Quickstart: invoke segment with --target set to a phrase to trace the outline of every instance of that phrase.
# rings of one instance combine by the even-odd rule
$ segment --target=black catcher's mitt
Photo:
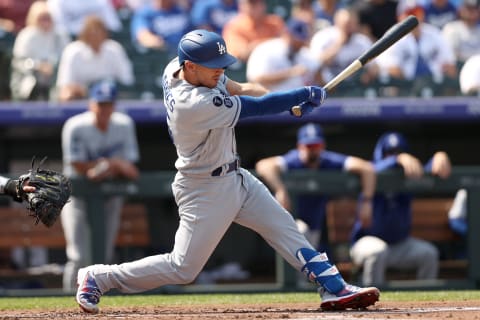
[[[10,180],[16,184],[16,194],[17,196],[15,200],[20,201],[25,201],[27,204],[27,209],[31,211],[31,215],[36,218],[35,225],[40,221],[48,227],[52,226],[59,216],[63,207],[69,199],[72,189],[70,180],[61,173],[52,170],[40,169],[46,158],[41,161],[36,169],[34,167],[35,158],[32,159],[32,169],[26,174],[20,176],[18,180]],[[35,187],[35,191],[31,192],[25,192],[22,188],[26,185]]]

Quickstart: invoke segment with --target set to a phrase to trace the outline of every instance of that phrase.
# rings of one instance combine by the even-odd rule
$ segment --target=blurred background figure
[[[376,177],[373,167],[370,162],[357,157],[343,154],[327,150],[322,128],[318,124],[308,123],[300,128],[297,133],[297,147],[282,155],[265,158],[258,161],[255,167],[256,171],[269,187],[275,197],[284,208],[295,213],[298,228],[307,238],[312,245],[322,251],[328,251],[328,240],[325,236],[326,220],[326,205],[331,197],[324,195],[300,195],[295,204],[292,203],[289,193],[280,176],[284,173],[295,170],[316,170],[321,171],[334,170],[354,173],[360,176],[362,194],[358,207],[361,213],[367,216],[371,216],[371,202],[376,184]]]
[[[64,48],[69,41],[68,36],[57,32],[55,28],[47,6],[45,1],[36,1],[31,6],[26,19],[26,27],[21,30],[16,37],[13,49],[10,84],[13,99],[20,100],[49,100],[50,96],[50,91],[54,85],[57,68],[61,53]]]
[[[359,33],[359,28],[357,12],[353,9],[342,8],[336,11],[334,18],[334,25],[318,31],[313,37],[310,43],[310,49],[312,53],[319,61],[321,65],[321,78],[317,84],[324,85],[363,53],[371,47],[372,42],[366,35]],[[364,87],[376,80],[377,74],[377,69],[375,61],[372,61],[356,75],[342,82],[336,90],[338,94],[361,95],[358,90],[364,91]]]
[[[317,0],[312,2],[312,7],[314,12],[315,18],[315,30],[321,29],[325,27],[333,25],[335,13],[341,8],[345,7],[344,6],[341,0]]]
[[[455,258],[459,258],[464,259],[468,258],[467,253],[467,248],[466,243],[468,232],[468,222],[467,217],[468,211],[467,206],[468,194],[466,189],[461,189],[456,192],[454,200],[452,206],[449,211],[448,214],[449,225],[452,231],[461,237],[463,241],[463,246],[457,249]]]
[[[55,23],[55,26],[62,32],[69,34],[75,39],[80,33],[84,25],[87,18],[92,15],[96,15],[104,24],[109,31],[116,32],[121,30],[122,26],[111,0],[83,0],[79,1],[63,0],[47,0],[48,7]]]
[[[438,28],[441,29],[448,23],[457,19],[457,7],[453,3],[448,0],[430,0],[425,3],[424,7],[425,11],[425,22]]]
[[[101,19],[95,16],[89,16],[86,20],[77,40],[70,43],[66,46],[62,54],[58,70],[57,80],[58,100],[65,101],[86,98],[89,86],[95,82],[104,79],[108,79],[127,86],[133,84],[135,80],[133,74],[132,65],[130,60],[121,44],[109,38],[108,31]]]
[[[183,7],[179,5],[173,0],[151,0],[151,3],[134,11],[131,23],[131,33],[133,41],[140,51],[147,49],[165,50],[172,58],[176,55],[177,45],[183,35],[192,29],[189,12]]]
[[[317,31],[329,26],[333,25],[333,18],[336,11],[341,8],[345,8],[344,1],[334,0],[294,0],[292,4],[291,13],[291,17],[304,21],[308,23],[311,29],[312,34]]]
[[[30,5],[36,0],[26,0],[22,1],[12,0],[0,0],[0,74],[3,74],[0,78],[0,100],[8,100],[11,98],[10,81],[10,77],[9,77],[11,66],[12,50],[15,38],[18,32],[25,27],[26,18]]]
[[[222,35],[224,25],[238,14],[238,9],[237,0],[204,0],[202,1],[195,1],[191,11],[191,17],[194,29],[204,29],[215,32]]]
[[[310,39],[310,31],[309,26],[306,22],[295,19],[290,19],[282,37],[274,38],[266,41],[258,45],[252,52],[247,63],[247,81],[259,83],[270,90],[275,91],[287,90],[313,83],[315,77],[319,68],[319,64],[308,48],[308,43]]]
[[[285,24],[283,20],[280,16],[273,14],[268,14],[267,9],[267,5],[265,0],[238,0],[238,7],[239,11],[237,15],[230,20],[224,27],[223,32],[223,37],[230,53],[242,62],[246,62],[252,51],[257,45],[265,40],[281,36],[284,30]]]
[[[388,95],[408,95],[430,97],[434,95],[454,95],[458,90],[458,76],[455,53],[438,28],[424,22],[425,13],[423,7],[414,1],[406,5],[399,11],[398,20],[400,21],[411,15],[416,16],[420,24],[412,31],[375,59],[379,67],[381,80],[387,83],[391,81],[397,88],[391,87],[392,91]]]
[[[455,196],[454,201],[448,215],[449,217],[449,223],[451,227],[455,232],[463,237],[466,237],[468,228],[467,225],[467,192],[464,188],[457,191]]]
[[[459,79],[461,92],[465,95],[480,95],[480,53],[469,58],[465,63],[461,69]]]
[[[290,12],[290,18],[299,20],[304,21],[308,25],[310,29],[310,33],[313,34],[314,30],[316,30],[316,21],[315,12],[313,8],[313,0],[292,0],[292,6]]]
[[[352,232],[352,246],[350,252],[353,263],[363,268],[362,281],[363,285],[374,285],[383,286],[385,282],[385,272],[387,268],[406,269],[416,269],[416,279],[436,279],[438,272],[439,251],[434,245],[424,240],[411,237],[412,210],[411,206],[412,194],[404,193],[381,193],[377,192],[374,197],[372,215],[368,218],[364,215],[358,217]],[[414,156],[408,152],[408,143],[405,137],[397,132],[385,132],[378,140],[373,153],[373,164],[377,173],[393,168],[402,168],[406,178],[414,179],[422,176],[426,172],[444,179],[448,178],[451,172],[451,165],[448,155],[443,151],[436,152],[430,160],[424,165]]]
[[[454,51],[459,66],[463,65],[467,59],[476,54],[480,54],[480,0],[464,0],[458,11],[459,15],[459,19],[450,22],[445,25],[443,29],[443,35]]]
[[[353,4],[359,15],[360,32],[368,36],[373,41],[377,40],[392,26],[397,22],[397,1],[391,0],[366,0],[362,1],[357,1]]]
[[[117,7],[127,7],[131,10],[134,11],[143,7],[151,3],[152,0],[119,0],[120,4],[117,4]]]
[[[88,110],[72,117],[65,122],[62,131],[62,145],[64,174],[70,177],[83,177],[94,182],[99,182],[114,178],[137,179],[139,172],[135,164],[139,159],[138,146],[134,122],[128,115],[114,111],[118,92],[115,84],[109,81],[100,81],[92,86],[89,96]],[[65,236],[67,261],[65,268],[63,280],[63,287],[65,291],[70,291],[76,288],[76,276],[79,268],[91,263],[90,238],[90,225],[86,210],[85,199],[72,196],[62,212],[61,221]],[[106,199],[104,205],[105,221],[99,222],[105,225],[105,243],[94,244],[105,246],[105,263],[111,263],[113,257],[115,241],[120,222],[120,217],[124,201],[122,196],[113,196]]]

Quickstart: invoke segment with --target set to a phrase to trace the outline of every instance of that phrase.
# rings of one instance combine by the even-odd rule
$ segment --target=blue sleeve
[[[425,172],[430,173],[432,172],[433,158],[433,156],[424,166],[424,170]]]
[[[451,219],[449,220],[449,224],[452,230],[458,234],[465,236],[467,233],[467,224],[465,220],[466,219],[459,218],[455,218],[457,219]]]
[[[131,23],[130,27],[132,39],[133,38],[136,42],[137,34],[140,30],[146,29],[150,30],[149,26],[148,15],[148,8],[143,8],[136,12],[133,17]]]
[[[396,155],[392,155],[392,156],[387,157],[374,163],[375,172],[380,172],[394,167],[397,166],[397,157]]]
[[[244,118],[253,116],[257,116],[280,113],[288,110],[292,107],[300,104],[309,98],[309,90],[305,87],[284,92],[273,92],[260,97],[239,96],[242,104],[240,118]]]

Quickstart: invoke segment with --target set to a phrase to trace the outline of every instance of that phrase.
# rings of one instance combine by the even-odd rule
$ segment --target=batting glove
[[[321,105],[326,98],[327,94],[326,90],[322,87],[312,86],[308,86],[306,87],[309,92],[309,96],[306,102],[310,102],[311,103],[316,107]]]
[[[318,106],[310,102],[304,102],[299,105],[299,106],[301,110],[301,114],[300,117],[304,116],[312,112],[315,107],[317,107]],[[293,113],[291,109],[290,112],[290,114],[296,117],[299,117]]]

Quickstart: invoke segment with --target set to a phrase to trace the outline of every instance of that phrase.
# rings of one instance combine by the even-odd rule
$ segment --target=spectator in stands
[[[425,22],[434,26],[441,30],[448,23],[457,19],[457,7],[453,3],[448,0],[430,0],[424,5],[425,13]]]
[[[322,29],[322,28],[333,25],[334,19],[335,14],[339,9],[344,7],[341,0],[317,0],[312,3],[313,10],[315,15],[316,24],[316,30]]]
[[[267,6],[265,0],[238,0],[239,13],[226,24],[223,30],[223,35],[230,53],[242,62],[246,62],[252,51],[257,45],[265,40],[281,36],[284,30],[285,24],[282,18],[276,14],[267,14]]]
[[[150,4],[135,11],[131,23],[131,33],[133,38],[133,42],[142,49],[149,49],[164,50],[172,56],[176,54],[177,45],[182,36],[191,29],[191,23],[189,13],[185,8],[179,5],[173,0],[152,0]]]
[[[373,41],[377,40],[392,26],[397,22],[397,1],[391,0],[368,0],[364,1],[357,1],[354,5],[356,9],[359,13],[360,31],[361,32],[366,35]]]
[[[81,32],[88,17],[95,14],[103,23],[106,27],[106,29],[112,32],[120,32],[122,25],[113,5],[110,0],[83,0],[79,1],[63,0],[47,0],[48,5],[56,26],[60,31],[68,34],[76,38]]]
[[[427,95],[444,95],[458,91],[458,76],[455,56],[451,47],[444,37],[439,29],[424,22],[424,8],[414,2],[409,6],[404,7],[404,11],[400,11],[399,16],[399,21],[404,19],[409,15],[415,15],[419,21],[419,25],[415,29],[400,40],[376,59],[380,72],[381,79],[392,79],[396,82],[402,82],[403,89],[406,94],[415,95],[426,95],[427,90],[432,92]]]
[[[303,21],[309,25],[310,31],[313,35],[313,31],[316,30],[316,21],[315,12],[313,8],[313,0],[292,0],[292,6],[290,12],[290,18],[291,18]]]
[[[321,230],[325,229],[326,207],[329,197],[322,195],[302,195],[297,199],[296,208],[293,208],[288,191],[281,178],[281,174],[294,170],[333,170],[351,172],[360,175],[362,193],[358,204],[360,214],[369,217],[372,213],[371,200],[375,190],[376,178],[372,164],[360,158],[326,150],[326,142],[321,127],[315,124],[310,123],[303,126],[298,130],[297,147],[283,155],[262,159],[256,163],[256,171],[271,189],[275,197],[283,207],[289,211],[293,209],[298,218],[297,225],[311,243],[324,250],[325,243],[319,243],[321,236]]]
[[[72,117],[65,122],[62,131],[62,144],[64,173],[70,177],[83,177],[94,182],[101,182],[112,178],[135,179],[139,176],[139,172],[135,164],[139,158],[138,148],[134,122],[129,116],[115,111],[115,107],[117,92],[116,86],[110,81],[100,81],[91,88],[87,111]],[[72,196],[69,203],[63,209],[61,219],[66,241],[66,253],[68,261],[65,267],[63,282],[64,290],[69,291],[76,288],[76,276],[79,268],[91,263],[89,255],[90,244],[87,236],[90,232],[89,218],[86,209],[86,204],[84,199]],[[104,202],[105,222],[97,222],[105,225],[105,243],[98,243],[94,245],[104,245],[106,254],[104,262],[111,262],[114,250],[114,245],[118,229],[123,200],[122,196],[112,196]]]
[[[88,88],[92,83],[104,79],[109,79],[124,85],[130,85],[134,83],[134,77],[131,63],[125,51],[120,43],[108,38],[108,32],[104,24],[101,19],[95,16],[90,16],[86,20],[77,40],[68,44],[65,48],[62,54],[58,70],[57,80],[58,100],[65,101],[85,98],[87,96]]]
[[[312,0],[294,0],[292,4],[291,13],[291,17],[305,21],[310,25],[311,31],[313,33],[319,30],[332,25],[334,13],[340,8],[344,7],[344,2],[336,0],[320,0],[316,1]]]
[[[0,78],[0,100],[9,100],[11,97],[10,83],[9,78],[11,62],[11,52],[17,32],[25,26],[25,19],[29,6],[35,0],[27,0],[23,1],[13,0],[0,0],[0,74],[3,74]]]
[[[372,43],[370,39],[365,35],[359,32],[358,17],[356,11],[352,9],[343,8],[336,11],[334,19],[334,25],[318,31],[313,37],[310,43],[310,49],[320,62],[321,66],[321,76],[320,85],[324,85],[353,61],[371,47]],[[372,61],[358,74],[360,78],[354,77],[350,78],[344,81],[339,89],[343,88],[353,94],[352,91],[360,87],[359,82],[363,85],[367,85],[376,79],[377,75],[376,63]]]
[[[152,0],[124,0],[125,4],[130,10],[134,11],[139,9],[145,6],[150,4]]]
[[[271,91],[276,91],[287,90],[291,88],[312,84],[319,68],[319,64],[308,48],[308,43],[311,36],[309,26],[306,22],[292,18],[288,23],[282,37],[274,38],[266,41],[258,45],[252,52],[247,63],[247,78],[249,82],[254,82],[259,83]]]
[[[12,60],[10,86],[13,98],[20,100],[49,100],[50,96],[50,90],[54,85],[56,70],[61,53],[69,40],[67,36],[56,31],[52,22],[52,18],[44,1],[36,1],[31,6],[27,16],[26,27],[19,32],[14,43]]]
[[[27,14],[31,5],[36,0],[24,0],[20,1],[16,0],[0,0],[0,28],[7,32],[12,32],[10,33],[16,34],[25,27],[26,20]]]
[[[411,229],[412,211],[411,205],[412,195],[407,193],[389,193],[377,192],[371,200],[373,205],[372,216],[359,215],[352,232],[352,246],[350,252],[353,263],[363,268],[362,281],[365,285],[376,285],[381,286],[385,284],[385,272],[387,268],[408,269],[415,269],[417,279],[432,279],[437,278],[439,253],[437,248],[433,244],[411,236]],[[428,163],[423,166],[418,158],[409,153],[407,140],[402,134],[395,132],[386,132],[378,139],[373,156],[373,162],[376,173],[393,168],[402,168],[406,179],[412,179],[419,178],[426,172],[444,179],[449,177],[452,169],[448,155],[441,151],[435,153]]]
[[[465,95],[480,95],[480,53],[471,57],[466,61],[461,70],[459,79],[461,92]]]
[[[215,32],[222,35],[224,25],[238,14],[238,9],[237,0],[209,0],[207,1],[195,1],[191,12],[192,22],[195,29],[204,29]]]
[[[458,11],[459,15],[459,19],[446,24],[443,29],[443,35],[454,51],[459,65],[463,65],[467,59],[476,54],[480,54],[480,0],[464,0]]]

